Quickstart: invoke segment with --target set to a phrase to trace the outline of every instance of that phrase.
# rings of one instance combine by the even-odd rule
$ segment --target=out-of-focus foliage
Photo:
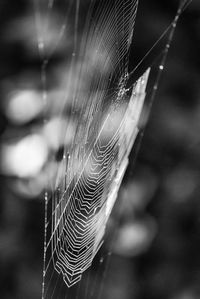
[[[113,252],[103,292],[104,298],[167,299],[195,299],[200,297],[200,228],[199,217],[200,213],[199,190],[200,159],[199,144],[200,87],[199,83],[200,71],[199,63],[200,27],[200,2],[194,0],[181,19],[171,48],[163,78],[162,78],[135,167],[130,165],[115,208],[114,217],[109,224],[108,231],[117,225],[116,239],[112,248]],[[75,120],[69,117],[68,112],[65,119],[57,118],[57,114],[63,105],[62,101],[58,103],[56,99],[62,99],[61,95],[65,87],[65,66],[68,62],[66,49],[71,47],[70,40],[70,31],[63,35],[61,45],[57,47],[50,67],[51,75],[47,88],[49,92],[49,103],[45,107],[42,95],[41,62],[38,54],[33,2],[22,1],[1,1],[0,13],[1,17],[0,51],[1,79],[0,83],[1,101],[1,190],[0,215],[0,297],[4,299],[19,298],[39,298],[41,291],[43,247],[43,225],[44,211],[43,189],[47,181],[47,173],[54,177],[55,163],[48,163],[48,159],[56,152],[57,162],[62,154],[61,142],[64,132],[61,132],[67,121],[68,127],[66,142],[70,144],[75,127]],[[136,64],[171,21],[179,1],[141,1],[139,6],[131,64]],[[61,20],[58,13],[51,18],[49,34],[46,38],[50,54],[58,32]],[[67,100],[70,106],[70,92],[74,92],[72,84]],[[51,115],[45,122],[45,115]]]

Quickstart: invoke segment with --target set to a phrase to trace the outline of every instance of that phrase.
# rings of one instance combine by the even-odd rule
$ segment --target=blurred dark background
[[[200,155],[199,147],[200,139],[200,68],[199,64],[200,42],[200,1],[194,0],[181,17],[179,22],[155,99],[136,162],[132,165],[133,153],[130,159],[130,165],[115,208],[115,217],[120,217],[119,229],[112,249],[113,253],[104,285],[103,297],[110,299],[161,299],[200,299],[200,203],[199,199]],[[0,181],[1,194],[0,205],[0,298],[5,299],[17,298],[24,299],[40,298],[41,291],[43,248],[44,207],[42,174],[40,180],[32,179],[37,169],[33,173],[12,164],[12,149],[8,146],[23,136],[35,133],[38,127],[42,125],[43,114],[41,104],[34,106],[35,114],[26,121],[26,116],[22,112],[21,121],[14,116],[10,99],[13,91],[25,89],[31,91],[31,96],[36,97],[32,90],[41,90],[40,68],[41,64],[35,40],[36,36],[34,21],[35,6],[32,1],[8,1],[2,0],[0,4],[0,91],[1,97],[0,110],[1,152],[2,167]],[[137,16],[131,61],[132,67],[141,59],[173,19],[178,5],[178,1],[141,0]],[[53,63],[60,61],[63,54],[62,48],[54,59]],[[9,156],[12,167],[9,171]],[[21,176],[16,176],[19,168]],[[118,216],[118,207],[121,212]]]

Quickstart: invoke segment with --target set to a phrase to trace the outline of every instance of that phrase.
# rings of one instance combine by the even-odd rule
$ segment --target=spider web
[[[130,0],[88,1],[77,0],[66,3],[62,1],[35,2],[36,22],[38,37],[38,47],[42,62],[41,80],[43,87],[43,98],[48,108],[48,98],[47,75],[48,68],[63,39],[67,34],[69,41],[66,53],[67,59],[65,87],[62,95],[57,113],[61,117],[65,116],[66,110],[70,118],[76,119],[73,137],[70,144],[63,143],[62,159],[57,164],[55,177],[52,183],[52,190],[45,193],[45,232],[42,298],[101,298],[95,280],[88,271],[103,242],[106,225],[116,199],[119,188],[128,164],[128,157],[139,131],[139,121],[143,108],[150,68],[145,71],[134,84],[128,87],[129,81],[134,71],[128,73],[129,54],[138,2]],[[159,61],[159,70],[155,82],[150,102],[151,105],[165,61],[177,20],[185,5],[185,0],[175,18],[164,50]],[[58,28],[54,44],[49,46],[48,33],[50,29],[50,20],[53,13],[58,10],[64,11],[59,15]],[[67,123],[63,133],[63,140],[67,139],[68,125]],[[102,266],[102,276],[107,265],[106,260]],[[89,292],[88,284],[92,285]]]

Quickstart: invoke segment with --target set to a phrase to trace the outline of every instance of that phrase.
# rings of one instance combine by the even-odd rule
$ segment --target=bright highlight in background
[[[32,90],[22,90],[22,91],[14,93],[10,99],[9,100],[6,109],[6,113],[9,118],[10,119],[16,123],[21,124],[23,124],[31,120],[39,114],[43,109],[43,105],[42,98],[36,91]]]
[[[3,171],[11,175],[15,175],[19,177],[24,178],[34,176],[39,172],[47,160],[48,153],[48,149],[46,144],[44,140],[41,136],[35,134],[24,138],[14,145],[4,145],[2,152],[2,157]]]
[[[45,139],[46,137],[47,142],[52,149],[57,150],[63,143],[67,146],[68,146],[72,143],[74,136],[76,128],[75,124],[70,120],[66,118],[62,118],[54,117],[44,126],[43,132]]]

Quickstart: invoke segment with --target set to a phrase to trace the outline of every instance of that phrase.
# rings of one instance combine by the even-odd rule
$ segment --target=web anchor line
[[[179,19],[182,14],[190,4],[193,0],[181,0],[179,5],[175,16],[173,20],[170,24],[163,32],[160,36],[142,58],[134,68],[134,69],[129,72],[128,77],[131,78],[135,72],[141,65],[150,54],[164,37],[168,34],[167,42],[165,46],[164,52],[166,52],[165,57],[165,59],[163,56],[163,68],[164,66],[167,55],[168,52],[173,39],[176,27]]]

